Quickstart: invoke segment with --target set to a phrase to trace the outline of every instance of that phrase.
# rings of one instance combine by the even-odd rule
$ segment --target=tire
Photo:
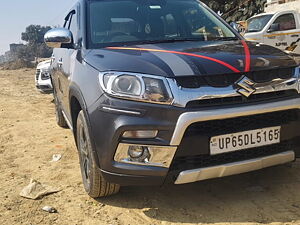
[[[93,152],[91,141],[86,119],[83,111],[80,111],[77,120],[77,130],[76,134],[77,146],[79,154],[81,173],[84,186],[86,192],[93,198],[104,197],[115,194],[119,192],[120,186],[116,184],[108,183],[103,177],[97,165],[94,157]]]
[[[56,121],[58,125],[59,126],[63,128],[68,128],[67,122],[66,121],[64,117],[61,109],[60,104],[58,100],[55,91],[53,95],[54,96],[55,112],[56,117]]]

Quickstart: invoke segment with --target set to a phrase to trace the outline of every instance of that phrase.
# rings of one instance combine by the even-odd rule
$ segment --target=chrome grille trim
[[[198,88],[183,88],[178,85],[175,79],[167,78],[169,84],[173,94],[174,98],[173,105],[179,107],[186,107],[187,103],[191,101],[197,100],[201,100],[217,98],[223,98],[230,97],[241,96],[237,91],[238,88],[232,85],[225,87],[217,87],[205,86]],[[273,79],[272,81],[263,83],[256,83],[254,87],[255,87],[256,91],[253,95],[263,93],[267,93],[279,91],[290,90],[296,90],[299,94],[299,86],[298,82],[299,78],[299,67],[297,67],[292,78],[288,79],[280,79],[282,78]]]

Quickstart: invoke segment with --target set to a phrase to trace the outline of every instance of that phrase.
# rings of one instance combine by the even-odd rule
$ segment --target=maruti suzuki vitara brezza
[[[67,13],[63,27],[50,30],[45,36],[45,42],[51,47],[55,48],[52,59],[51,72],[56,109],[57,124],[63,127],[70,127],[74,135],[79,154],[82,177],[85,189],[90,196],[95,197],[107,196],[118,192],[120,186],[133,185],[162,185],[166,183],[182,184],[247,172],[294,161],[300,154],[300,121],[299,68],[292,58],[280,50],[270,46],[246,41],[215,13],[204,4],[196,0],[79,0],[73,8]]]

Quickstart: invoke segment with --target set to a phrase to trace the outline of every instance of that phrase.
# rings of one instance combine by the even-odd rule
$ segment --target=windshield
[[[114,44],[121,44],[146,43],[176,41],[201,41],[226,40],[237,39],[234,33],[222,22],[199,2],[195,0],[103,0],[99,1],[95,0],[89,3],[88,11],[89,19],[88,25],[90,45],[95,47],[106,46]]]
[[[247,22],[247,26],[246,33],[249,32],[258,32],[262,30],[272,17],[274,15],[270,14],[267,14],[269,15],[257,16],[259,17],[250,18]]]

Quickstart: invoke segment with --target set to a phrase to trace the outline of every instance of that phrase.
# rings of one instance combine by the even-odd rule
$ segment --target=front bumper
[[[40,77],[38,81],[36,84],[37,90],[38,88],[41,92],[46,93],[51,93],[53,90],[53,88],[51,80],[52,79],[42,80]]]
[[[269,167],[286,163],[290,162],[295,160],[295,155],[294,151],[288,151],[273,155],[242,161],[231,163],[224,164],[216,166],[209,167],[190,170],[182,171],[175,180],[175,184],[181,184],[205,180],[213,178],[222,177],[243,173],[257,170]]]
[[[296,141],[300,138],[300,98],[288,99],[257,104],[238,105],[222,107],[208,107],[200,109],[189,109],[170,106],[166,106],[133,102],[124,100],[112,99],[104,95],[99,100],[88,109],[92,135],[98,160],[99,166],[105,179],[113,183],[117,183],[123,185],[161,185],[167,181],[178,183],[182,176],[187,171],[213,167],[224,168],[230,163],[237,163],[241,161],[254,160],[261,162],[272,155],[275,157],[283,152],[293,152],[300,157],[300,142]],[[257,125],[261,128],[270,126],[264,123],[264,116],[268,117],[273,116],[275,119],[268,122],[272,124],[281,125],[283,132],[281,140],[285,147],[283,148],[278,147],[278,151],[265,155],[254,154],[245,160],[241,160],[237,157],[232,161],[226,161],[218,160],[212,164],[201,163],[189,163],[191,158],[199,157],[210,158],[209,147],[209,138],[216,134],[225,134],[229,132],[225,129],[218,129],[218,131],[196,132],[192,133],[189,129],[195,124],[210,123],[216,122],[219,126],[220,122],[230,120],[239,120],[242,118],[250,118],[258,115],[262,115],[257,119],[262,121]],[[121,147],[125,145],[157,146],[174,149],[171,154],[167,154],[161,157],[166,157],[161,161],[168,160],[172,163],[161,166],[154,165],[150,163],[141,163],[127,162],[121,159],[126,158],[127,150]],[[133,130],[148,130],[159,130],[157,137],[150,139],[130,139],[122,137],[123,132]],[[238,131],[253,129],[253,124],[247,124],[242,127],[233,127],[234,123],[231,127]],[[287,160],[275,161],[276,163],[263,164],[269,166],[285,163]],[[214,175],[208,176],[209,178],[220,177],[220,172],[215,172]],[[242,166],[236,173],[248,171]],[[276,122],[276,117],[284,117],[284,114],[294,118],[279,118]],[[259,169],[266,166],[259,166],[253,168]],[[180,162],[178,167],[178,159],[185,159]],[[288,157],[289,161],[293,161],[292,157]],[[195,179],[191,179],[189,182],[195,181]],[[116,155],[121,155],[121,157],[116,157]],[[289,112],[287,115],[283,112]]]

